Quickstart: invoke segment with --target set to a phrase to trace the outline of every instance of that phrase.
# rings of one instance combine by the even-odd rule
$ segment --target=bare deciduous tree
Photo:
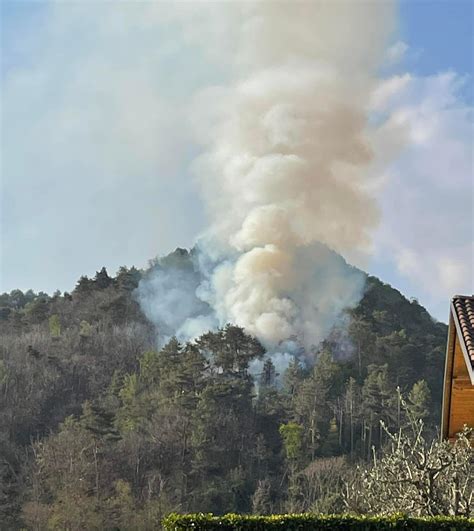
[[[400,431],[397,435],[385,430],[390,439],[390,447],[379,460],[374,451],[372,467],[358,472],[350,482],[346,483],[345,504],[349,510],[364,513],[385,513],[402,512],[415,516],[453,515],[472,516],[474,500],[474,451],[470,441],[472,430],[466,428],[459,434],[455,443],[435,440],[429,444],[423,437],[423,424],[420,420],[414,427],[414,433],[409,435]]]

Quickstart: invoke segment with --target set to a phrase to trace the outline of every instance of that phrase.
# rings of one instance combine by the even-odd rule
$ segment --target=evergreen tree
[[[265,389],[274,385],[276,376],[276,370],[271,358],[267,358],[263,364],[262,373],[259,381],[260,387]]]
[[[49,312],[49,300],[45,297],[40,297],[29,303],[25,306],[25,314],[28,320],[32,324],[40,324],[48,318]]]
[[[415,420],[421,420],[425,421],[430,415],[431,392],[425,380],[420,380],[414,384],[408,395],[407,407],[409,415]]]
[[[92,433],[94,437],[103,441],[118,441],[121,437],[115,425],[115,415],[112,413],[99,406],[86,401],[83,406],[83,412],[80,421],[81,425],[87,430]]]
[[[119,397],[122,403],[117,415],[118,424],[122,433],[136,430],[143,424],[146,417],[146,413],[141,402],[139,379],[137,373],[125,374],[122,387],[119,392]],[[150,403],[148,407],[152,406]]]
[[[384,421],[388,426],[392,426],[396,420],[395,405],[395,393],[388,380],[388,369],[387,365],[378,366],[374,364],[368,366],[368,375],[364,382],[362,389],[362,404],[364,419],[363,437],[365,437],[368,430],[367,445],[367,451],[370,457],[371,446],[377,442],[379,446],[382,446],[383,434],[381,421]],[[377,441],[374,438],[374,432],[378,431],[379,436]]]
[[[216,332],[209,332],[200,337],[196,342],[201,351],[209,353],[212,357],[213,364],[227,374],[246,376],[248,367],[251,360],[262,357],[265,352],[263,347],[258,340],[246,334],[241,327],[234,326],[228,324],[225,328],[221,329]]]
[[[80,297],[85,297],[89,295],[93,291],[94,287],[94,281],[90,279],[86,276],[81,276],[78,281],[75,288],[73,293]]]
[[[306,443],[313,460],[320,443],[321,436],[325,437],[328,433],[330,420],[333,416],[331,405],[331,399],[336,396],[338,389],[338,369],[337,364],[333,362],[332,357],[329,351],[325,350],[320,353],[317,362],[308,378],[303,381],[297,390],[294,406],[294,411],[298,420],[306,428]]]
[[[284,388],[290,399],[290,407],[293,403],[299,387],[303,379],[303,372],[299,360],[295,357],[293,357],[286,371],[285,372],[283,380],[284,384]]]
[[[115,281],[119,289],[127,292],[131,292],[138,287],[139,282],[141,278],[141,274],[139,270],[134,267],[128,268],[122,265],[119,269],[115,278]]]
[[[433,322],[423,307],[405,300],[397,291],[369,277],[362,301],[348,313],[348,336],[332,333],[315,357],[294,359],[280,381],[261,344],[241,329],[230,325],[204,335],[195,342],[180,343],[175,339],[157,351],[155,329],[147,322],[133,295],[140,273],[123,267],[112,282],[99,273],[93,281],[83,276],[72,296],[55,296],[30,291],[0,295],[0,306],[7,310],[0,323],[0,521],[9,528],[71,528],[75,525],[87,529],[114,527],[151,529],[167,511],[329,510],[340,507],[340,474],[335,479],[324,467],[336,467],[338,458],[328,457],[344,452],[352,456],[351,462],[371,456],[370,446],[375,446],[377,460],[381,458],[390,439],[379,421],[397,430],[407,427],[401,393],[397,397],[396,384],[410,391],[406,400],[410,418],[423,419],[434,434],[433,423],[439,423],[446,325]],[[193,255],[177,251],[168,261],[157,260],[156,268],[173,267],[194,274]],[[299,425],[299,458],[292,458],[280,426]],[[263,372],[254,378],[248,368],[263,357]],[[99,289],[95,282],[103,276],[108,287]],[[354,347],[339,349],[337,342],[343,340]]]
[[[95,288],[100,290],[105,289],[112,285],[113,281],[113,279],[109,276],[105,267],[102,267],[101,271],[96,272],[96,274],[93,280],[94,286]]]

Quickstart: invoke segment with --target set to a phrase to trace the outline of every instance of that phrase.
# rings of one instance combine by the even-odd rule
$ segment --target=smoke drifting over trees
[[[10,529],[62,529],[79,525],[88,529],[156,529],[160,518],[171,511],[235,512],[344,511],[342,481],[354,473],[354,462],[372,457],[371,445],[379,452],[390,439],[380,425],[382,419],[392,431],[405,427],[407,420],[396,387],[406,396],[409,414],[425,421],[431,435],[439,421],[446,325],[434,322],[424,308],[372,277],[368,277],[365,293],[357,307],[346,313],[348,339],[354,346],[353,356],[338,357],[339,346],[330,336],[318,350],[318,363],[312,367],[282,353],[264,361],[264,347],[235,325],[204,334],[193,342],[170,341],[157,350],[155,332],[134,298],[140,279],[172,264],[174,271],[193,273],[192,256],[182,249],[158,261],[150,272],[122,267],[114,278],[103,268],[93,278],[81,277],[72,293],[49,295],[17,291],[0,295],[0,520]],[[173,298],[173,279],[164,295]],[[167,305],[178,315],[180,306]]]
[[[208,115],[196,118],[198,135],[203,139],[205,151],[194,164],[209,212],[210,225],[198,242],[193,273],[159,269],[140,285],[140,299],[145,312],[161,330],[171,330],[168,316],[172,315],[172,332],[186,339],[227,322],[235,323],[256,336],[270,349],[293,338],[308,349],[325,339],[343,310],[355,306],[363,294],[364,277],[329,249],[353,256],[367,252],[378,217],[377,205],[370,192],[372,150],[369,140],[368,107],[392,18],[391,3],[296,3],[291,10],[277,2],[262,2],[235,8],[234,45],[228,59],[233,66],[233,78],[226,87],[211,88],[197,96],[196,103]],[[201,279],[198,286],[190,288],[197,274]],[[163,294],[162,286],[172,286],[170,294]]]
[[[392,2],[327,1],[323,2],[265,2],[177,3],[174,10],[159,2],[145,2],[136,13],[127,2],[117,7],[101,38],[107,43],[110,30],[142,77],[125,68],[116,79],[121,95],[110,107],[107,90],[86,116],[113,117],[129,103],[129,94],[148,95],[119,115],[125,121],[109,122],[92,137],[95,149],[114,122],[118,140],[109,146],[113,170],[130,186],[122,167],[158,178],[158,159],[177,156],[165,141],[155,154],[158,130],[172,137],[191,122],[202,149],[192,164],[196,182],[208,209],[208,224],[190,251],[182,249],[152,261],[148,270],[123,267],[112,277],[103,266],[92,279],[82,275],[72,293],[14,292],[0,294],[0,521],[12,529],[156,529],[161,518],[172,511],[193,512],[378,512],[387,510],[380,501],[379,476],[392,482],[384,491],[392,505],[411,514],[472,513],[472,451],[464,441],[456,447],[434,443],[441,410],[446,325],[435,321],[416,299],[408,300],[399,292],[349,263],[360,263],[369,252],[380,215],[373,193],[384,160],[397,150],[400,130],[396,121],[376,125],[373,112],[385,113],[384,100],[394,87],[377,79],[393,21]],[[170,23],[181,38],[226,66],[226,85],[193,88],[192,104],[173,115],[173,105],[156,104],[152,53],[139,62],[134,48],[125,50],[137,35],[147,53],[157,28]],[[400,489],[398,473],[414,445],[418,450],[405,474],[421,473]],[[184,219],[187,210],[176,208],[173,194],[150,195],[157,211],[165,201]],[[84,87],[101,71],[94,52],[91,64],[80,72]],[[450,460],[434,486],[430,458]],[[65,133],[61,128],[43,127],[58,139]],[[115,150],[116,144],[132,150],[133,158]],[[78,5],[73,8],[82,18],[90,7]],[[80,122],[79,130],[89,142],[90,130]],[[424,499],[415,507],[405,492]],[[124,205],[129,204],[130,188],[123,188]],[[160,50],[165,64],[176,59]],[[69,27],[58,18],[56,23],[66,33]],[[74,145],[82,163],[82,143]],[[426,443],[421,438],[421,425],[425,425]],[[82,212],[86,203],[75,199]],[[70,114],[63,113],[68,128]]]

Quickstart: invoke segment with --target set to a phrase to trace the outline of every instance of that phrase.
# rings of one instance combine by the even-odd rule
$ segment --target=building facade
[[[474,429],[474,296],[465,296],[457,295],[451,300],[445,371],[442,416],[442,428],[441,433],[443,438],[453,440],[465,424]]]

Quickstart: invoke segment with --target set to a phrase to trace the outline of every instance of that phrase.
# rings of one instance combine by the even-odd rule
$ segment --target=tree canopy
[[[286,370],[280,370],[259,342],[233,323],[204,334],[195,341],[182,344],[174,337],[158,350],[155,331],[141,311],[133,294],[144,272],[123,266],[114,278],[102,267],[92,279],[81,277],[72,293],[50,295],[17,290],[0,295],[0,519],[10,528],[28,528],[153,529],[160,517],[173,510],[183,512],[274,512],[342,509],[342,479],[393,442],[386,431],[405,429],[413,419],[424,421],[428,438],[435,435],[440,416],[446,325],[434,321],[423,307],[374,277],[368,277],[365,294],[357,308],[347,312],[343,353],[340,347],[340,332],[329,337],[310,360],[293,358]],[[160,267],[186,267],[190,255],[183,250],[157,262]]]

